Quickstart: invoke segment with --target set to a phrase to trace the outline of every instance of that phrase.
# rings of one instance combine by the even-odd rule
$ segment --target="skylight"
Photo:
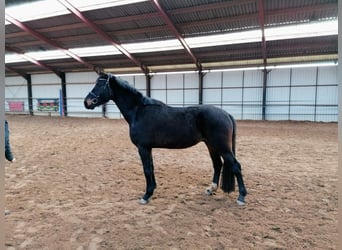
[[[113,46],[112,45],[109,45],[105,46],[100,46],[88,47],[69,49],[72,53],[73,53],[81,57],[99,56],[108,55],[114,55],[121,54],[121,52]]]
[[[257,42],[261,41],[261,30],[253,30],[251,31],[247,31],[230,33],[215,35],[203,36],[199,37],[185,38],[185,40],[191,49],[192,48],[207,47],[225,45],[237,44],[244,43]]]
[[[19,54],[5,54],[5,63],[12,63],[25,62],[27,61],[24,57]]]
[[[301,38],[314,37],[332,35],[338,35],[338,20],[331,20],[329,21],[323,21],[319,22],[309,23],[294,25],[289,25],[281,27],[267,28],[265,30],[265,35],[266,41],[279,40],[286,39]]]
[[[132,43],[126,44],[122,44],[123,49],[124,48],[131,53],[139,53],[154,52],[167,51],[184,49],[178,39],[170,39],[168,40],[156,41],[148,42]]]
[[[69,56],[65,54],[62,50],[47,50],[49,51],[45,51],[29,52],[24,54],[39,61],[42,60],[59,59],[69,58]]]
[[[64,5],[57,0],[42,0],[10,6],[5,9],[6,14],[11,16],[22,22],[56,16],[58,16],[70,13],[68,9],[64,7]],[[94,1],[78,0],[68,0],[72,5],[81,11],[86,11],[90,10],[103,8],[117,6],[130,4],[140,2],[147,1],[149,0],[98,0]],[[6,21],[5,23],[6,25],[11,24]]]
[[[57,1],[55,0],[45,0],[41,1],[37,1],[31,2],[28,4],[20,4],[5,8],[5,13],[8,14],[18,20],[22,22],[39,19],[66,14],[70,13],[64,6]]]
[[[99,9],[104,8],[117,6],[124,5],[141,2],[148,1],[150,0],[98,0],[94,1],[76,0],[68,0],[70,3],[81,11],[86,11],[95,9]]]
[[[338,20],[328,20],[326,21],[313,22],[293,25],[285,25],[281,27],[275,27],[265,28],[265,37],[266,41],[312,37],[334,35],[338,34]],[[5,55],[5,63],[26,62],[25,55],[36,60],[41,61],[53,59],[62,59],[74,56],[68,53],[73,53],[80,57],[84,57],[122,54],[118,49],[111,45],[106,46],[86,47],[74,48],[66,51],[58,50],[30,52],[23,55],[9,54]],[[62,1],[54,0],[41,0],[24,4],[20,4],[5,8],[5,13],[22,22],[70,13],[63,5]],[[237,44],[244,44],[254,42],[261,42],[261,29],[212,35],[183,38],[192,50],[194,48],[209,47]],[[179,40],[175,38],[166,40],[121,44],[121,46],[131,54],[180,50],[184,49]],[[79,10],[83,11],[129,4],[147,1],[148,0],[98,0],[94,1],[76,0],[67,0]]]

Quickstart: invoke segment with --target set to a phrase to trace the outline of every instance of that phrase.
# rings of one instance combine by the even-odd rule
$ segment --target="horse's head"
[[[85,108],[89,109],[93,109],[98,106],[103,104],[111,100],[112,92],[111,87],[110,89],[109,83],[111,76],[110,74],[100,73],[98,78],[94,87],[85,98],[84,100],[84,104]]]

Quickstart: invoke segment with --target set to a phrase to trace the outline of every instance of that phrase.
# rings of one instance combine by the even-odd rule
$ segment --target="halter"
[[[91,103],[94,105],[98,103],[98,100],[100,96],[95,94],[92,90],[89,94],[90,95],[94,97],[95,98],[91,99]],[[104,90],[107,86],[109,87],[110,95],[111,97],[112,95],[112,91],[109,85],[109,81],[112,76],[112,75],[108,73],[107,76],[108,76],[106,82],[106,83],[103,88]]]

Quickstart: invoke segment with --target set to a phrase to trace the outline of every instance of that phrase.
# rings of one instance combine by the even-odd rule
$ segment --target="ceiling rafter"
[[[180,36],[190,45],[187,39],[191,39],[208,37],[208,41],[216,35],[223,34],[236,36],[235,32],[257,30],[261,33],[261,26],[267,34],[269,28],[272,35],[278,28],[287,27],[298,24],[302,29],[306,25],[316,24],[327,22],[327,32],[319,36],[310,36],[301,38],[295,37],[271,37],[268,41],[266,35],[264,45],[261,38],[256,42],[232,44],[228,41],[218,45],[211,44],[195,47],[189,46],[197,61],[205,68],[211,67],[216,68],[224,65],[229,67],[229,61],[241,59],[241,65],[245,65],[250,58],[259,58],[259,66],[263,64],[264,56],[268,63],[274,62],[274,58],[286,56],[285,60],[291,63],[290,57],[299,55],[305,57],[311,54],[320,55],[321,60],[331,60],[330,54],[337,55],[337,35],[333,33],[333,26],[337,18],[337,0],[321,1],[314,3],[306,0],[290,1],[264,1],[264,12],[262,21],[259,5],[262,1],[253,0],[210,1],[206,4],[202,0],[182,1],[164,0],[159,2],[168,18]],[[81,13],[126,49],[125,44],[136,44],[142,48],[141,52],[129,52],[153,72],[164,71],[167,64],[171,68],[176,69],[186,64],[186,68],[190,67],[195,70],[195,61],[184,47],[159,49],[143,51],[144,42],[151,47],[155,41],[158,45],[164,40],[176,41],[180,46],[181,44],[173,31],[168,25],[163,16],[152,1],[141,2],[137,8],[126,5],[90,10]],[[101,65],[104,69],[134,73],[141,72],[141,68],[137,66],[123,53],[97,55],[95,51],[96,47],[109,45],[108,41],[102,37],[69,11],[68,15],[56,16],[22,22],[37,33],[67,49],[76,48],[85,54],[77,54],[90,65]],[[15,24],[10,24],[5,26],[6,32],[6,45],[19,50],[23,53],[56,49],[51,44],[41,40],[22,28],[17,28]],[[37,60],[63,72],[74,72],[88,70],[84,65],[70,56],[66,59],[45,57]],[[46,72],[47,70],[28,60],[24,62],[9,57],[5,73],[13,76],[13,72]],[[20,21],[20,16],[13,13],[12,17]],[[266,45],[265,56],[261,53]],[[6,51],[6,58],[11,54]]]
[[[29,61],[34,64],[49,71],[51,71],[60,77],[61,77],[61,72],[39,61],[29,56],[24,54],[24,52],[23,52],[18,49],[11,47],[7,45],[5,45],[5,50],[8,51],[16,53],[22,56]]]
[[[158,0],[151,0],[154,5],[157,9],[158,11],[161,15],[164,21],[167,25],[172,31],[176,37],[180,42],[185,50],[186,50],[187,54],[191,57],[197,68],[200,72],[202,69],[202,67],[198,59],[193,53],[190,48],[173,23],[167,14],[161,6]]]
[[[85,16],[75,7],[68,1],[66,0],[57,0],[75,15],[84,23],[90,28],[104,39],[108,41],[110,44],[117,48],[120,52],[126,56],[136,65],[140,67],[145,74],[148,74],[149,72],[148,68],[144,65],[124,48],[116,41],[105,32],[97,25]]]
[[[27,73],[17,70],[7,65],[5,65],[5,69],[21,76],[26,79],[27,77]]]
[[[94,65],[92,65],[81,58],[75,54],[71,52],[65,48],[57,42],[50,39],[46,37],[34,30],[29,27],[16,19],[6,14],[6,20],[10,22],[26,32],[34,37],[39,40],[45,43],[62,51],[76,60],[89,68],[94,69]]]
[[[258,1],[259,19],[262,36],[261,47],[263,60],[264,66],[265,68],[267,64],[267,50],[265,36],[265,17],[264,4],[264,0],[258,0]]]
[[[214,18],[207,20],[198,21],[195,23],[185,23],[177,25],[180,29],[203,26],[213,24],[225,23],[226,24],[240,21],[255,20],[259,18],[259,13],[251,13],[249,14],[220,18]],[[270,17],[284,15],[282,16],[292,15],[298,13],[310,13],[324,9],[326,11],[336,11],[336,4],[319,4],[312,6],[306,6],[304,9],[300,8],[291,8],[268,11],[264,14],[266,19]],[[102,20],[98,20],[92,21],[96,24],[112,24],[130,21],[136,21],[150,18],[161,17],[160,13],[150,13],[146,14],[134,15],[129,16],[110,18]],[[135,34],[151,32],[157,32],[165,30],[166,25],[155,26],[142,28],[120,30],[109,32],[109,36],[111,33],[118,35]],[[77,29],[86,27],[86,23],[75,23],[50,27],[46,28],[36,29],[39,33],[60,31],[67,29]],[[58,41],[69,41],[87,38],[96,37],[96,34],[84,34],[86,35],[72,36],[73,37],[68,36],[63,38],[59,38]],[[171,15],[183,13],[185,14],[194,9],[194,7],[184,8],[167,11]],[[208,6],[217,7],[227,6],[229,3],[215,3],[217,4],[202,5],[195,8],[199,11],[208,9]],[[10,38],[21,37],[24,32],[16,32],[14,33],[6,34],[6,38]],[[39,44],[39,41],[27,42],[17,43],[22,46]],[[229,6],[233,4],[230,2]]]

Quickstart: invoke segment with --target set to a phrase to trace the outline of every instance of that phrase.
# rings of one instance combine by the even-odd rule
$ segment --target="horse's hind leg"
[[[234,190],[234,176],[236,177],[238,184],[239,191],[239,195],[237,201],[238,205],[244,205],[245,203],[245,196],[247,195],[247,191],[245,187],[242,175],[240,163],[237,161],[232,153],[228,153],[223,155],[224,161],[224,168],[223,175],[228,178],[223,178],[224,182],[228,184],[227,185],[223,190],[229,192]]]
[[[206,194],[210,195],[214,194],[212,193],[217,190],[220,176],[222,167],[222,163],[221,156],[216,152],[212,150],[208,147],[210,155],[212,160],[214,171],[214,173],[211,185],[205,190]]]
[[[240,205],[244,205],[245,203],[245,196],[247,195],[247,191],[245,186],[244,183],[242,174],[241,170],[241,166],[239,162],[235,159],[235,163],[233,165],[233,172],[237,179],[239,190],[239,196],[237,200],[237,203]]]

